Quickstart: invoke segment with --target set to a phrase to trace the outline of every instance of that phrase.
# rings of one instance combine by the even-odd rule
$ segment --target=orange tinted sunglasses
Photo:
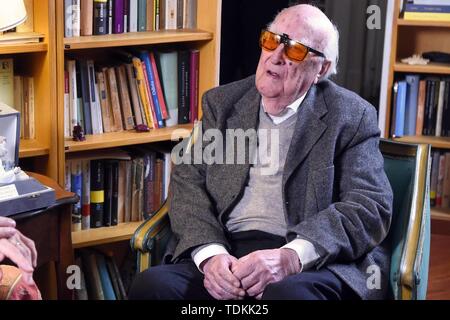
[[[309,47],[297,41],[290,39],[287,34],[282,34],[282,35],[263,29],[260,36],[260,44],[261,48],[268,51],[272,51],[276,50],[278,46],[282,43],[285,45],[284,50],[285,54],[289,59],[297,62],[301,62],[305,59],[309,52],[311,52],[318,56],[325,58],[325,56],[323,53]]]

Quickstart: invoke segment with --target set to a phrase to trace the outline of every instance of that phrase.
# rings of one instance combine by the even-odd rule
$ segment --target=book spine
[[[76,194],[77,194],[80,200],[77,204],[74,205],[72,212],[72,231],[77,231],[81,230],[82,224],[82,210],[81,206],[82,192],[82,165],[80,160],[74,160],[70,162],[72,166],[71,171],[71,191]]]
[[[128,33],[129,31],[129,25],[130,7],[130,0],[123,0],[123,31],[124,33]]]
[[[406,4],[405,5],[405,12],[426,13],[450,13],[450,6],[446,5],[420,5],[408,3]]]
[[[138,0],[138,31],[141,32],[147,31],[147,0]]]
[[[102,288],[104,295],[105,300],[116,300],[116,298],[110,276],[108,272],[107,266],[105,261],[105,257],[100,253],[96,253],[95,256],[96,256],[97,264],[99,275],[101,282]]]
[[[118,89],[117,82],[117,80],[114,67],[111,67],[107,69],[107,71],[109,88],[111,99],[111,106],[113,113],[113,117],[114,121],[115,131],[122,131],[124,127],[123,126],[123,122],[121,113],[121,109]]]
[[[124,0],[114,0],[113,21],[113,33],[116,34],[124,33]]]
[[[143,104],[144,115],[146,119],[147,125],[150,128],[154,128],[153,116],[152,118],[149,102],[149,99],[147,95],[147,91],[145,81],[145,75],[143,69],[142,63],[140,59],[135,56],[132,60],[136,76],[137,85],[139,90],[140,97]]]
[[[443,135],[449,138],[450,134],[450,80],[447,79],[445,82],[444,101],[443,122]]]
[[[407,96],[405,114],[405,135],[412,136],[415,134],[416,129],[417,113],[417,109],[419,89],[420,76],[408,75],[405,78],[407,85]]]
[[[419,93],[418,100],[417,113],[416,132],[416,136],[421,136],[423,131],[424,119],[425,106],[426,90],[426,81],[422,79],[419,83]]]
[[[104,181],[104,166],[102,160],[92,160],[91,163],[91,228],[95,228],[102,227],[103,225],[104,204],[105,200]]]
[[[73,1],[72,14],[72,33],[73,37],[79,37],[81,32],[80,30],[81,26],[80,23],[81,23],[80,19],[81,11],[81,7],[80,0],[71,0]]]
[[[185,9],[183,21],[183,26],[184,28],[195,29],[197,26],[197,0],[184,0],[185,4],[184,9]]]
[[[137,86],[137,83],[133,67],[134,66],[130,63],[125,65],[130,94],[132,104],[134,115],[136,125],[143,124],[143,120],[141,110],[140,104],[141,104],[139,97]]]
[[[90,189],[91,185],[90,180],[90,160],[82,160],[83,187],[82,194],[82,206],[81,211],[82,209],[81,229],[84,230],[90,229],[90,225],[91,225],[90,221],[91,213]]]
[[[65,25],[64,31],[64,35],[67,39],[73,37],[73,10],[73,4],[72,0],[64,0],[64,20],[65,22],[64,27]]]
[[[119,91],[120,103],[122,109],[123,121],[125,130],[132,130],[135,125],[133,116],[131,108],[131,104],[129,94],[129,90],[127,84],[125,65],[122,65],[115,68],[116,70],[116,76],[118,80],[117,82]]]
[[[160,0],[154,0],[154,29],[155,31],[159,31],[160,29]]]
[[[400,137],[404,135],[404,131],[405,115],[406,102],[407,86],[406,81],[400,81],[399,84],[397,100],[396,121],[395,137]]]
[[[438,174],[437,192],[436,195],[436,207],[442,207],[443,189],[444,185],[445,167],[445,155],[441,154],[439,157]]]
[[[138,0],[130,0],[130,4],[129,23],[129,32],[137,32],[138,30],[138,13],[139,15],[138,6]]]
[[[113,22],[114,12],[114,1],[116,0],[108,0],[108,18],[107,22],[108,30],[108,34],[113,34],[113,26],[114,26]]]
[[[146,11],[146,30],[149,31],[154,31],[155,11],[154,13],[155,4],[155,0],[147,0]]]
[[[442,13],[422,12],[405,12],[404,17],[405,20],[411,20],[428,21],[426,20],[435,21],[450,21],[450,13]]]
[[[189,85],[190,77],[189,73],[190,69],[190,51],[179,51],[178,54],[178,124],[185,124],[190,123],[189,115],[190,111],[190,101],[189,92],[190,94]]]
[[[94,25],[93,34],[96,35],[104,35],[108,33],[107,26],[108,15],[107,0],[94,0]]]
[[[165,29],[172,30],[178,29],[177,28],[177,0],[166,0],[165,9],[165,13],[164,11],[165,17]]]
[[[95,71],[94,62],[91,60],[87,61],[87,62],[89,93],[91,117],[92,129],[92,134],[99,134],[103,133],[100,107],[98,97],[98,92],[96,84]]]
[[[106,133],[113,132],[113,118],[111,113],[110,104],[108,100],[108,95],[105,78],[103,72],[96,72],[96,79],[98,84],[99,98],[101,107],[101,111],[103,124],[103,131]]]
[[[178,124],[178,89],[177,52],[175,51],[169,52],[159,53],[159,61],[160,71],[159,73],[161,78],[165,101],[168,109],[169,117],[166,121],[166,126],[173,126]]]
[[[152,123],[154,128],[159,128],[159,125],[158,120],[156,115],[155,106],[154,106],[151,94],[150,84],[147,71],[146,64],[147,63],[143,62],[141,64],[142,67],[144,84],[145,84],[146,96],[148,100],[150,118],[151,122]]]
[[[91,107],[90,100],[89,74],[87,63],[86,61],[82,60],[80,63],[81,86],[82,87],[83,109],[84,118],[85,134],[93,134],[92,123]]]
[[[111,225],[114,226],[118,225],[118,212],[119,190],[119,162],[117,161],[113,161],[112,164],[112,191],[111,212]]]
[[[157,101],[158,101],[162,119],[167,119],[168,115],[166,103],[164,97],[160,79],[159,75],[156,61],[155,56],[153,52],[151,52],[150,55],[150,59],[152,71],[154,77],[154,81],[157,97]]]
[[[89,36],[93,35],[93,0],[81,0],[80,19],[80,35],[83,36]]]
[[[70,129],[71,125],[70,126],[71,121],[70,116],[70,95],[69,86],[70,88],[69,81],[69,74],[67,70],[64,73],[64,120],[65,118],[64,125],[64,136],[66,137],[70,137],[71,135]],[[15,106],[17,109],[17,104]]]
[[[103,226],[111,226],[112,203],[112,191],[113,187],[112,166],[112,162],[110,161],[105,161],[104,180],[104,184],[105,196],[104,203],[103,222]]]
[[[183,0],[177,0],[177,29],[183,29],[184,24],[183,20],[184,16],[184,11],[183,13],[184,5]]]
[[[439,167],[438,169],[439,163],[439,159],[440,155],[439,152],[434,151],[432,155],[431,177],[430,182],[430,206],[434,207],[435,205],[436,207],[436,201],[437,187],[438,181]]]
[[[199,50],[193,50],[190,54],[190,92],[189,96],[190,98],[190,122],[194,124],[197,119],[198,121],[199,99],[199,57],[200,53]]]
[[[438,100],[437,109],[436,126],[436,130],[435,135],[439,138],[442,134],[442,123],[443,117],[444,101],[445,81],[440,81],[439,84]]]

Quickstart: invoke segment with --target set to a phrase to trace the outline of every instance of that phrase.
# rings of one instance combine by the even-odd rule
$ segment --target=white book
[[[72,134],[71,133],[71,128],[70,109],[70,105],[69,80],[68,75],[66,79],[66,74],[67,74],[69,74],[65,72],[64,87],[65,85],[64,98],[64,136],[69,138]]]
[[[445,81],[440,81],[439,91],[438,106],[437,110],[436,129],[436,136],[439,137],[441,136],[442,129],[443,109],[444,101]]]
[[[66,160],[65,165],[65,190],[69,192],[71,192],[71,162],[70,160]]]
[[[80,4],[80,0],[72,0],[73,4],[72,5],[72,36],[75,37],[79,37],[80,35],[80,13],[81,9]]]
[[[73,1],[71,0],[64,0],[64,11],[65,9],[64,18],[65,25],[64,31],[64,35],[67,39],[73,37]]]
[[[24,136],[24,119],[23,115],[24,109],[24,103],[23,98],[24,94],[23,89],[23,80],[21,76],[14,76],[14,108],[18,111],[19,111],[21,115],[20,118],[20,137],[23,138]]]
[[[96,78],[94,74],[95,88],[96,101],[95,106],[96,116],[100,133],[104,133],[103,124],[103,120],[101,108],[100,95],[99,86]]]
[[[414,4],[417,5],[433,5],[446,6],[450,6],[450,0],[414,0]]]
[[[174,30],[177,29],[177,0],[166,0],[166,5],[164,15],[165,15],[164,19],[165,23],[164,29],[170,30]]]
[[[77,88],[76,65],[76,60],[67,60],[67,69],[69,73],[69,108],[70,112],[71,130],[73,130],[73,127],[77,125],[80,120],[78,117],[78,103]]]
[[[164,160],[163,179],[164,186],[163,193],[163,199],[166,200],[168,196],[169,192],[169,186],[171,173],[172,163],[171,157],[171,153],[164,153]]]
[[[138,30],[138,0],[130,0],[129,13],[129,32],[137,32]]]

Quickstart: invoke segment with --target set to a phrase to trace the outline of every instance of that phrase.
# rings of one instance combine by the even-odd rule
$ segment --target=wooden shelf
[[[450,208],[431,208],[431,217],[434,221],[435,220],[450,222]]]
[[[18,54],[23,53],[42,52],[46,52],[48,51],[48,47],[47,43],[34,43],[12,44],[1,44],[0,42],[0,54]]]
[[[34,140],[29,140],[21,139],[20,141],[19,156],[20,158],[24,158],[31,157],[48,155],[49,153],[49,147],[41,144],[38,141]]]
[[[72,242],[73,248],[80,248],[97,245],[128,240],[130,240],[133,235],[135,231],[143,222],[143,221],[136,222],[122,223],[116,226],[99,228],[72,232]]]
[[[428,21],[416,20],[412,20],[398,19],[397,22],[399,26],[415,26],[432,27],[436,27],[449,28],[450,26],[450,22],[446,21]]]
[[[201,41],[205,41],[213,39],[213,34],[210,32],[199,30],[184,29],[182,30],[164,30],[153,32],[139,32],[119,34],[96,36],[88,36],[69,38],[64,39],[65,50],[72,50],[98,48],[112,47],[129,46],[153,44],[173,43],[180,42]]]
[[[150,143],[164,141],[170,141],[173,133],[177,130],[184,129],[180,138],[188,137],[193,127],[192,124],[179,125],[174,127],[158,129],[154,129],[147,133],[138,133],[135,131],[128,131],[108,133],[97,135],[86,135],[86,141],[78,142],[73,141],[69,138],[65,138],[65,149],[66,153],[84,151],[90,150],[111,148],[139,144]]]
[[[450,74],[450,64],[434,63],[430,63],[427,65],[411,65],[399,62],[396,62],[394,66],[394,71],[398,72],[413,73],[419,73],[442,74]]]
[[[411,143],[416,143],[431,144],[433,148],[437,148],[450,149],[450,137],[443,137],[421,136],[405,136],[403,137],[395,138],[394,140],[402,142]]]

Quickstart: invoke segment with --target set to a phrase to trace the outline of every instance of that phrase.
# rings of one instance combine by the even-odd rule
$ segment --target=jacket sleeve
[[[388,233],[391,221],[393,196],[391,187],[384,170],[384,161],[379,148],[379,136],[380,132],[377,125],[376,113],[373,107],[367,107],[364,112],[354,136],[341,153],[335,158],[335,183],[338,190],[338,201],[333,203],[325,209],[289,229],[288,236],[294,235],[309,241],[314,245],[320,256],[316,266],[318,268],[334,262],[348,263],[360,258],[382,242]]]
[[[224,234],[223,228],[218,221],[215,207],[211,200],[206,187],[206,176],[207,172],[206,165],[201,161],[195,161],[195,156],[194,145],[190,149],[191,157],[191,164],[184,163],[176,165],[172,173],[170,185],[171,194],[169,215],[173,232],[178,240],[172,260],[188,255],[193,248],[210,243],[215,243],[222,244],[229,249],[229,245]],[[202,133],[211,128],[215,128],[216,120],[215,116],[208,100],[208,92],[202,98],[203,115],[201,125]],[[202,143],[201,133],[195,144]],[[199,150],[203,150],[207,146],[207,142],[203,142],[203,148]],[[200,160],[202,155],[196,155]]]

